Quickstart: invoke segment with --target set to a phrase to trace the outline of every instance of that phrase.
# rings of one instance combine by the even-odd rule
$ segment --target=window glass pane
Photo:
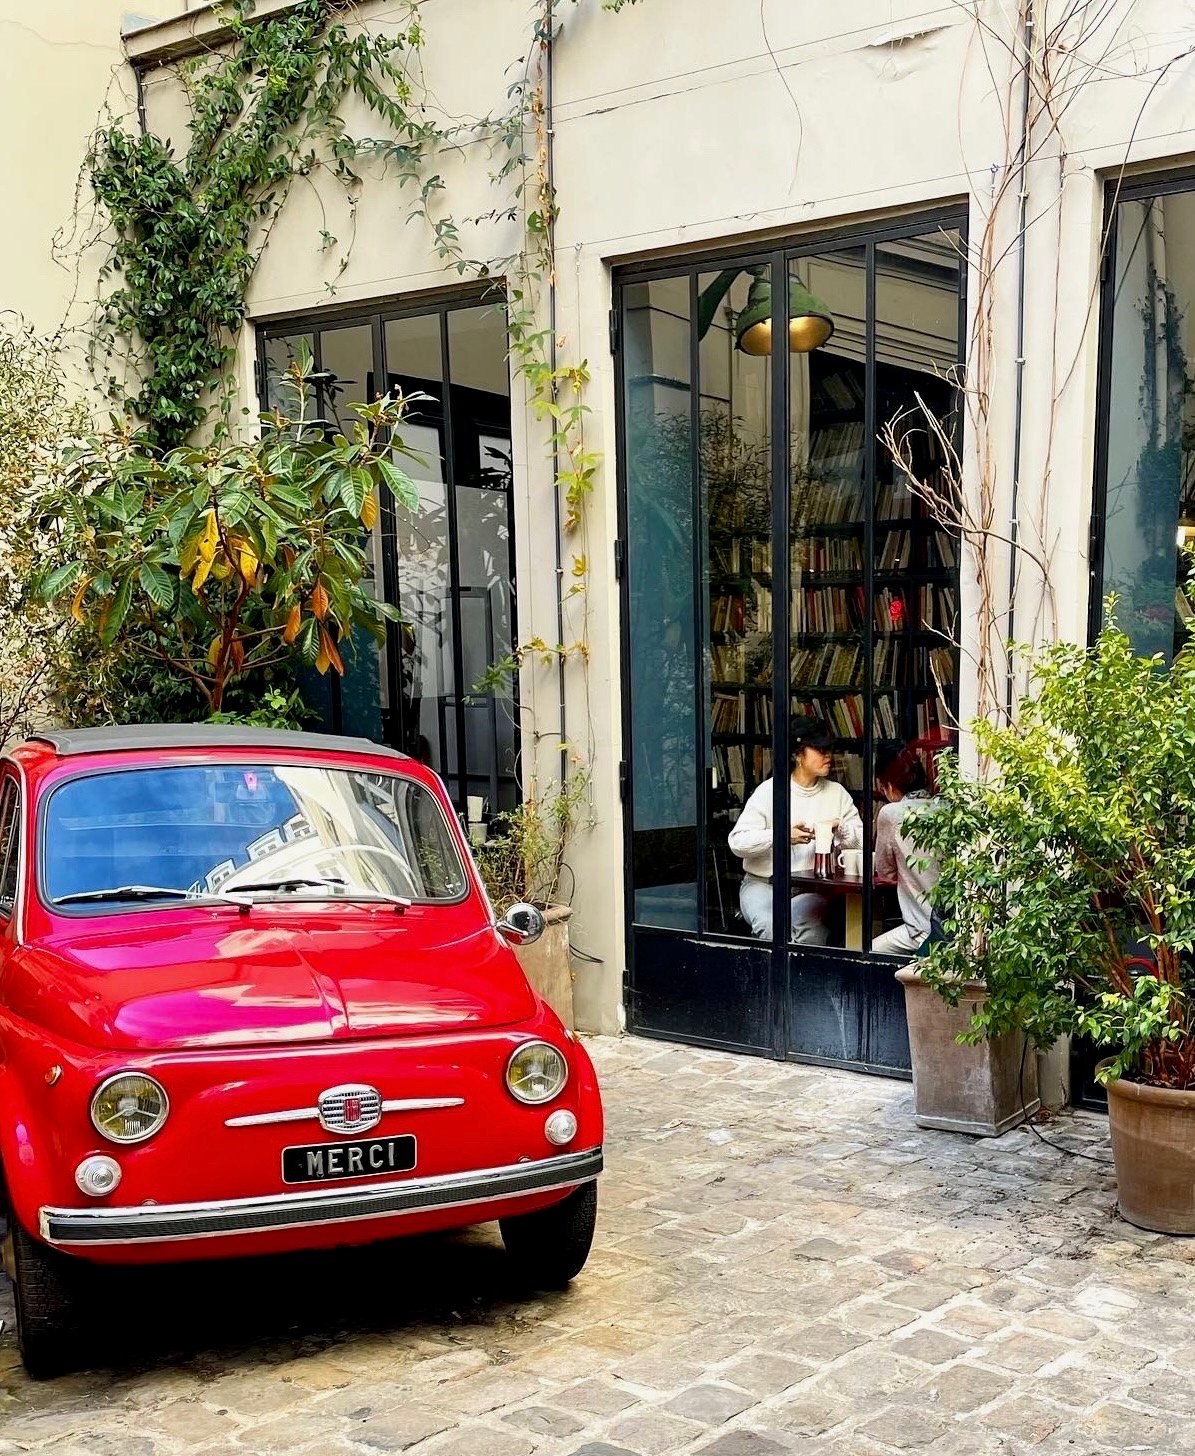
[[[696,659],[693,567],[694,493],[691,415],[689,280],[683,277],[629,286],[624,293],[625,394],[630,652],[633,916],[642,925],[698,929],[698,892]]]
[[[51,795],[47,809],[43,861],[46,891],[52,900],[83,896],[76,903],[133,904],[139,899],[106,893],[130,886],[148,886],[200,895],[221,890],[333,898],[363,895],[396,895],[417,900],[456,900],[467,885],[463,868],[438,805],[423,785],[398,776],[263,763],[173,767],[87,775],[69,781]]]
[[[19,869],[19,844],[20,800],[18,791],[12,781],[7,781],[0,797],[0,914],[8,915],[12,913],[17,893]]]
[[[355,325],[321,331],[318,379],[322,417],[351,439],[357,419],[351,405],[369,402],[378,393],[374,377],[373,332],[369,324]],[[361,629],[352,633],[352,651],[345,654],[346,672],[340,683],[342,732],[380,740],[382,735],[383,682],[385,678],[384,653],[369,633]],[[369,585],[379,597],[384,590],[381,566],[381,519],[373,532]]]
[[[310,332],[267,338],[264,345],[266,368],[266,398],[260,402],[263,410],[278,409],[289,418],[297,418],[300,412],[300,393],[287,382],[288,372],[301,357],[312,358],[315,340]],[[306,417],[315,417],[313,390],[309,385],[304,392]]]
[[[469,809],[480,809],[482,818],[516,806],[517,721],[513,674],[506,673],[494,688],[478,689],[490,667],[509,657],[514,645],[514,610],[510,498],[512,475],[505,312],[495,306],[453,310],[448,317],[460,613]]]
[[[702,273],[698,278],[700,345],[700,462],[704,536],[701,570],[708,643],[705,689],[706,774],[704,809],[706,824],[706,922],[711,931],[771,939],[772,807],[772,500],[770,452],[771,362],[768,353],[748,352],[742,321],[764,295],[770,301],[770,271],[765,264],[757,269]]]
[[[402,749],[442,774],[459,803],[456,747],[452,596],[443,424],[443,395],[439,313],[389,321],[384,328],[388,388],[406,393],[420,392],[429,397],[413,403],[400,432],[407,454],[396,452],[396,463],[416,482],[420,500],[415,510],[395,506],[395,549],[398,565],[399,604],[404,620],[399,624]]]
[[[1108,401],[1107,489],[1102,594],[1117,593],[1116,618],[1142,656],[1161,653],[1168,662],[1181,643],[1186,609],[1177,592],[1181,545],[1195,542],[1195,259],[1195,191],[1119,204],[1117,217],[1110,397]]]
[[[865,446],[866,250],[855,247],[792,261],[789,273],[790,331],[801,345],[824,334],[823,318],[833,323],[833,332],[815,348],[790,348],[790,683],[789,708],[792,719],[792,938],[795,944],[863,948],[863,895],[865,683],[869,609],[864,572],[866,451]]]
[[[938,232],[876,247],[876,418],[881,431],[888,425],[898,445],[897,456],[882,443],[877,450],[875,471],[873,720],[876,800],[872,937],[875,952],[906,956],[917,948],[930,927],[927,892],[936,876],[936,868],[919,854],[908,837],[908,817],[928,807],[935,757],[954,740],[957,719],[959,539],[935,517],[920,492],[910,489],[911,478],[949,501],[951,488],[942,436],[952,438],[958,429],[956,392],[961,244],[956,232]]]

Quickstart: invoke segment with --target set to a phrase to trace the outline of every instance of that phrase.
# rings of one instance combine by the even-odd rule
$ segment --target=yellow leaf
[[[207,661],[210,668],[215,672],[218,662],[222,645],[222,638],[218,636],[212,640],[209,646],[207,654]]]
[[[326,650],[324,643],[324,634],[321,632],[320,643],[320,647],[314,664],[316,669],[321,675],[326,674],[329,669],[331,660]]]
[[[337,647],[330,635],[322,626],[320,632],[320,655],[340,676],[344,675],[344,664]],[[317,668],[320,662],[317,657]],[[326,667],[320,671],[327,671]]]
[[[573,576],[579,578],[584,577],[588,571],[588,564],[586,555],[577,555],[573,557],[572,572]]]
[[[297,638],[302,625],[302,610],[300,605],[296,604],[290,609],[283,635],[283,641],[288,645],[293,644]]]
[[[80,624],[84,624],[84,618],[82,610],[82,602],[91,581],[90,577],[84,576],[77,587],[72,600],[70,611],[71,616]]]
[[[329,597],[321,582],[317,582],[311,596],[309,605],[314,616],[322,622],[327,615],[329,604]]]
[[[245,582],[251,585],[255,583],[259,564],[258,559],[252,549],[246,546],[241,549],[238,554],[238,565],[240,574]]]
[[[211,571],[212,561],[210,556],[203,555],[201,550],[197,563],[192,584],[193,590],[198,594],[202,589]]]
[[[376,493],[371,491],[366,497],[361,510],[361,521],[367,530],[372,531],[378,518],[379,508]]]
[[[192,538],[181,548],[179,556],[180,574],[184,579],[190,576],[197,566],[200,538],[197,536]]]

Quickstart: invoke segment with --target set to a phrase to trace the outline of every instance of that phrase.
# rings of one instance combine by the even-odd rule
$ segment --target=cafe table
[[[863,876],[851,876],[838,869],[832,877],[825,878],[809,874],[791,874],[790,879],[793,894],[809,892],[817,893],[829,898],[840,898],[844,901],[845,919],[845,949],[863,950]]]

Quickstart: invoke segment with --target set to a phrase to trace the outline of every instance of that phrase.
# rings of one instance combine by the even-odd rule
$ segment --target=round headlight
[[[169,1109],[168,1097],[162,1086],[152,1078],[138,1073],[123,1073],[108,1079],[97,1090],[92,1099],[90,1113],[93,1124],[104,1137],[116,1143],[129,1144],[143,1141],[154,1135],[165,1122]]]
[[[541,1104],[552,1100],[563,1090],[568,1076],[568,1068],[564,1056],[553,1046],[545,1042],[528,1042],[516,1050],[507,1065],[506,1078],[509,1090],[516,1099],[527,1104]]]

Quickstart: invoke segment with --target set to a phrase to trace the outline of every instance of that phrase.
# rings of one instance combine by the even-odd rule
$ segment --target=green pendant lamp
[[[788,331],[790,352],[808,353],[826,343],[834,331],[834,321],[826,306],[797,279],[790,276],[789,287]],[[772,297],[770,281],[757,276],[750,285],[746,307],[738,316],[735,325],[737,347],[749,356],[766,356],[772,353]]]

